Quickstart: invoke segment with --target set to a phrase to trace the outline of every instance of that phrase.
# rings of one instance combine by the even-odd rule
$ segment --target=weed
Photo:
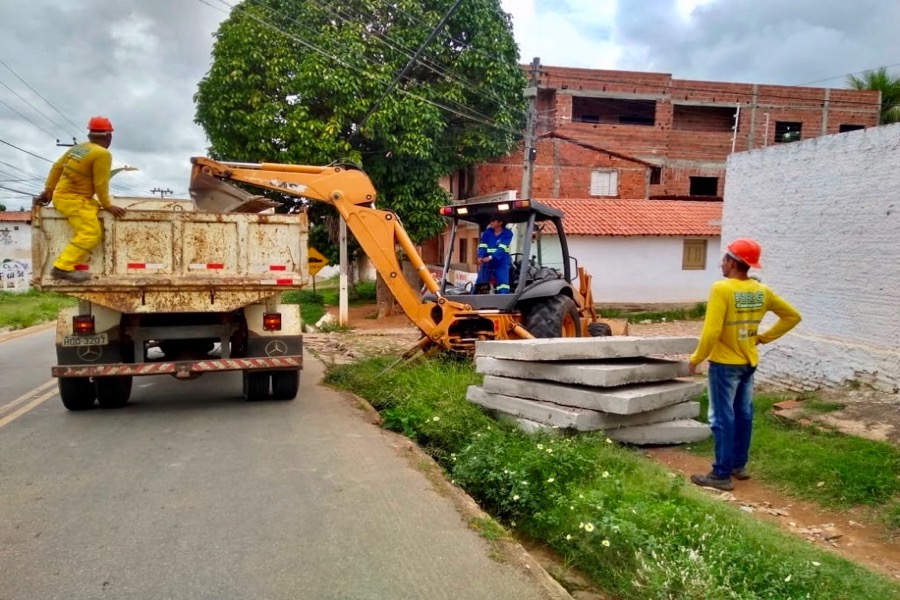
[[[844,409],[847,405],[837,402],[831,402],[812,399],[803,402],[803,407],[804,409],[819,413],[828,413],[838,411]]]
[[[469,527],[478,532],[486,539],[493,542],[509,538],[509,535],[503,527],[493,519],[489,517],[476,517],[469,520]]]
[[[653,322],[652,323],[703,319],[706,311],[706,303],[699,303],[693,307],[688,309],[680,309],[664,311],[655,311],[627,312],[620,309],[598,307],[599,313],[605,318],[627,318],[629,323]]]
[[[622,598],[896,598],[898,589],[886,579],[780,532],[774,526],[747,519],[733,507],[714,500],[632,451],[619,447],[598,433],[567,437],[549,434],[530,436],[487,417],[479,408],[465,400],[466,387],[481,380],[469,364],[443,359],[402,366],[378,377],[390,357],[380,357],[330,369],[326,380],[365,397],[383,414],[385,424],[414,438],[449,472],[451,478],[500,521],[532,538],[543,541],[590,576],[608,594]]]
[[[40,323],[56,319],[59,309],[75,305],[78,300],[50,292],[43,292],[35,290],[31,290],[23,292],[0,292],[0,327],[8,327],[14,329],[26,328]]]

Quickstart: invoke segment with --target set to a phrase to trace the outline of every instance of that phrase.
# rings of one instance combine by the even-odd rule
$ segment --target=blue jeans
[[[730,477],[733,469],[743,469],[748,461],[752,430],[753,404],[753,378],[756,368],[748,365],[732,365],[710,362],[708,373],[709,405],[708,416],[715,443],[715,461],[713,465],[713,474],[718,477]]]

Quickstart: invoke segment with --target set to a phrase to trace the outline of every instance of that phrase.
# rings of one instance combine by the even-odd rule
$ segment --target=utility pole
[[[63,142],[61,142],[58,138],[56,141],[56,146],[61,147],[71,147],[76,146],[77,142],[75,137],[72,138],[72,142],[71,144]]]
[[[173,195],[173,190],[169,189],[154,188],[149,191],[154,194],[158,193],[160,194],[160,198],[163,199],[165,195]]]
[[[535,143],[536,139],[537,119],[536,110],[539,72],[540,68],[540,57],[535,57],[532,62],[529,83],[524,92],[524,97],[528,103],[526,127],[524,142],[523,176],[521,187],[521,198],[530,199],[532,195],[533,169],[536,153]]]

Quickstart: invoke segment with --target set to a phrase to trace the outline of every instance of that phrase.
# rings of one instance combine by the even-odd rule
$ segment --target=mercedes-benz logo
[[[279,356],[283,356],[287,354],[287,345],[283,341],[279,340],[273,340],[266,345],[265,350],[266,354],[270,357]]]
[[[93,345],[89,346],[81,346],[77,348],[76,353],[79,359],[86,362],[96,362],[102,355],[102,349],[100,346]]]

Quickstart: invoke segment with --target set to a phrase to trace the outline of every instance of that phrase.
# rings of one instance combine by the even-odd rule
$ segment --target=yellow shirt
[[[55,195],[66,195],[90,199],[95,196],[103,207],[110,207],[109,192],[109,186],[111,163],[111,154],[105,147],[89,142],[85,142],[74,146],[61,157],[52,167],[45,183],[45,189],[51,191]]]
[[[759,359],[756,343],[770,343],[787,333],[802,320],[799,312],[765,285],[753,279],[743,280],[730,278],[713,284],[708,301],[704,325],[698,347],[690,359],[691,364],[696,365],[708,358],[713,362],[731,365],[744,365],[757,366]],[[780,318],[767,332],[757,333],[762,317],[769,311],[773,312]]]

